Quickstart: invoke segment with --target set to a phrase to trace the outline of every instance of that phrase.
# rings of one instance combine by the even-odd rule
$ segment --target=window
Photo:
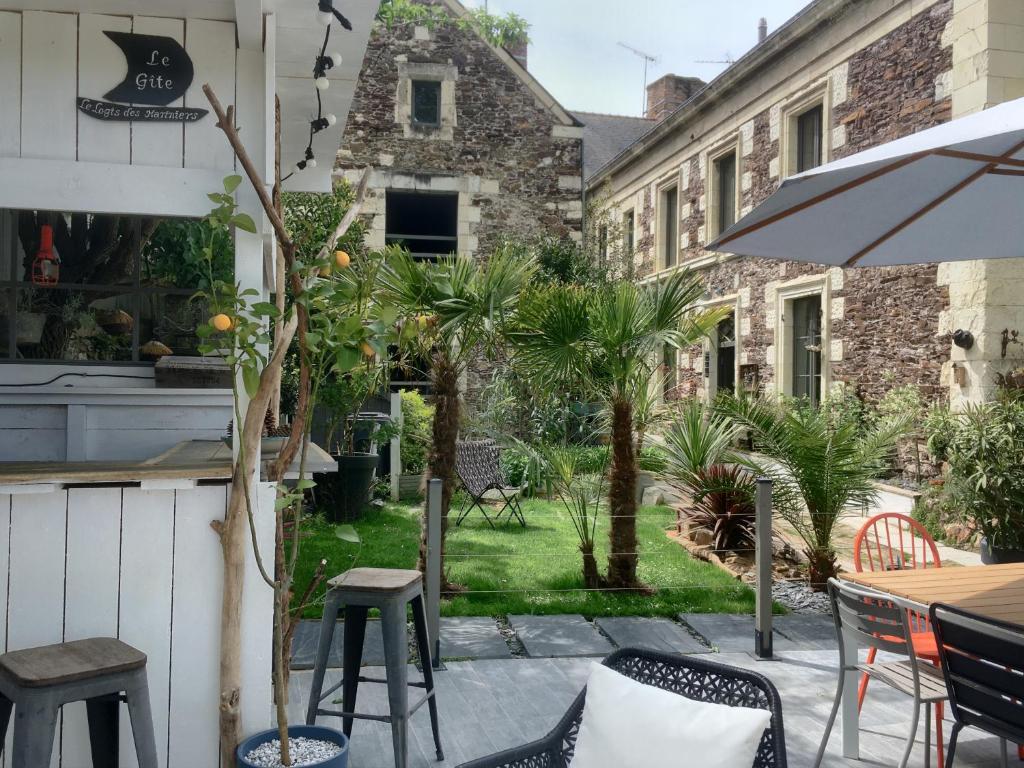
[[[818,104],[798,115],[796,119],[796,172],[799,173],[816,167],[822,164],[823,106]]]
[[[623,215],[623,245],[626,258],[631,258],[635,247],[635,228],[634,213],[631,209]]]
[[[792,300],[790,306],[792,317],[792,396],[799,398],[806,398],[812,406],[817,406],[821,400],[822,382],[821,359],[822,338],[821,323],[821,295],[814,295]]]
[[[413,80],[411,85],[412,101],[412,121],[415,125],[436,127],[440,126],[441,104],[441,82],[431,80]]]
[[[715,235],[721,234],[736,222],[736,174],[737,168],[735,151],[731,151],[715,159],[713,163],[714,183],[713,187],[715,222]]]
[[[735,315],[731,314],[719,322],[715,333],[716,365],[716,371],[715,394],[722,393],[734,394],[736,371],[735,367],[736,359],[736,348]]]
[[[598,264],[600,268],[606,267],[608,260],[608,226],[603,224],[598,228]]]
[[[204,242],[209,231],[203,222],[183,219],[159,220],[100,214],[0,210],[0,359],[99,362],[133,362],[153,360],[164,347],[179,355],[196,355],[198,340],[194,329],[208,317],[204,306],[190,297],[209,284],[198,243]],[[233,250],[229,234],[214,237],[214,279],[231,281],[233,271]],[[45,257],[44,237],[52,238],[53,261]]]
[[[386,195],[385,241],[387,245],[400,245],[406,248],[417,258],[431,259],[455,253],[458,246],[457,228],[458,224],[458,195],[414,192],[389,191]]]
[[[661,192],[662,212],[661,216],[662,238],[661,248],[662,254],[662,267],[667,269],[676,265],[678,250],[678,224],[679,220],[678,199],[678,191],[676,187],[671,187]]]

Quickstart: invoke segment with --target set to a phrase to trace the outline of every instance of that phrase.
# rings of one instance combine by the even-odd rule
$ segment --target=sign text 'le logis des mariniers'
[[[172,37],[138,34],[115,31],[104,32],[122,50],[127,62],[127,73],[123,81],[104,95],[104,100],[78,97],[78,110],[100,120],[147,122],[196,122],[209,112],[204,109],[167,106],[183,96],[194,79],[194,66],[185,49]]]

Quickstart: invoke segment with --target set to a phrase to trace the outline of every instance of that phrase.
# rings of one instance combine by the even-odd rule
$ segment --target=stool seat
[[[137,670],[145,667],[147,659],[144,653],[114,638],[101,637],[80,640],[8,652],[0,657],[0,669],[12,678],[18,685],[29,688],[37,688],[87,680],[93,678]]]
[[[332,589],[349,589],[382,593],[401,592],[420,581],[422,577],[418,570],[389,569],[362,567],[351,569],[329,580],[327,585]]]

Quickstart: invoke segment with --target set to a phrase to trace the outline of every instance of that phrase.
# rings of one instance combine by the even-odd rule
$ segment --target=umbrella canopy
[[[710,250],[838,266],[877,266],[1024,256],[1024,99],[1018,99],[846,157],[785,180],[776,192],[706,247]]]

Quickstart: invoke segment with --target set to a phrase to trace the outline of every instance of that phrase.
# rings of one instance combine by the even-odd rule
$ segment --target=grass
[[[447,565],[450,580],[466,587],[468,592],[442,602],[442,616],[494,616],[519,613],[547,614],[578,613],[588,617],[615,615],[672,616],[681,612],[753,613],[753,591],[714,566],[695,559],[664,534],[674,524],[675,512],[665,507],[642,507],[637,521],[640,544],[640,578],[654,589],[652,594],[636,592],[590,592],[582,590],[581,560],[572,523],[561,504],[532,498],[523,503],[528,528],[501,523],[493,531],[477,512],[448,534]],[[363,540],[363,547],[337,539],[332,526],[320,517],[310,519],[305,527],[296,584],[303,588],[321,559],[327,559],[329,577],[355,565],[394,568],[415,568],[418,552],[421,508],[394,504],[370,511],[355,527]],[[607,520],[602,520],[598,532],[598,561],[603,569],[607,551]],[[322,610],[318,602],[303,613],[308,618],[318,618]]]

